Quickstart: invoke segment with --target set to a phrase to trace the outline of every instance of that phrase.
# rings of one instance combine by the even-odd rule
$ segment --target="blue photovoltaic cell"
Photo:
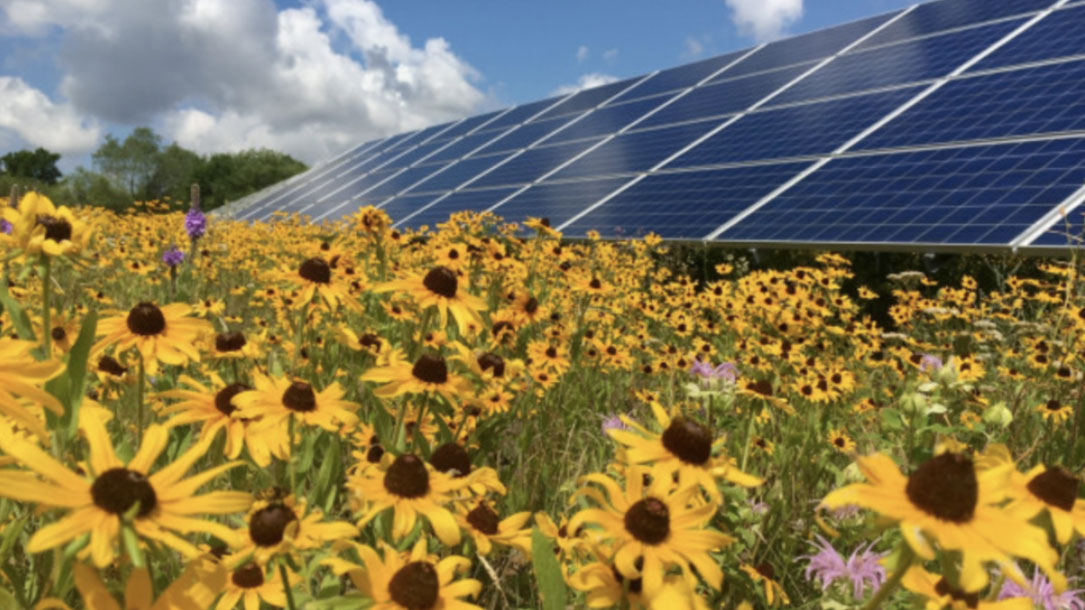
[[[471,156],[481,156],[500,152],[516,150],[530,146],[581,115],[571,116],[567,115],[554,119],[524,124],[516,128],[500,138],[495,140],[476,152]]]
[[[467,118],[460,123],[452,127],[447,131],[441,133],[434,141],[446,142],[456,137],[466,134],[472,130],[481,126],[487,121],[499,115],[502,111],[496,111],[485,114]]]
[[[669,163],[666,167],[688,167],[829,153],[915,95],[918,89],[913,87],[815,103],[768,110],[747,115]]]
[[[559,171],[553,177],[554,181],[569,178],[617,174],[648,170],[720,124],[717,119],[644,131],[630,132],[617,136]]]
[[[773,100],[773,105],[831,96],[942,77],[951,72],[1021,24],[1023,20],[1010,20],[989,25],[896,44],[867,51],[850,53],[840,56],[801,81]]]
[[[638,127],[648,127],[737,113],[743,111],[783,86],[811,68],[813,64],[802,65],[721,82],[704,85],[695,89],[641,123]]]
[[[433,162],[457,159],[463,157],[507,132],[509,128],[497,130],[480,132],[466,136],[442,149],[435,153],[427,159],[427,162]]]
[[[558,226],[628,182],[632,178],[624,177],[554,183],[546,181],[532,186],[498,207],[494,212],[509,222],[521,222],[530,217],[547,217],[553,226]]]
[[[416,183],[439,171],[449,164],[446,163],[417,166],[404,170],[385,182],[364,193],[365,198],[369,200],[389,197],[407,189]]]
[[[420,134],[420,130],[407,133],[406,136],[391,144],[384,149],[387,153],[399,153],[423,141],[418,137]]]
[[[575,95],[546,112],[535,120],[543,120],[575,112],[581,112],[595,107],[605,102],[632,85],[643,77],[637,77],[581,91]]]
[[[736,76],[773,69],[828,57],[838,52],[890,19],[896,13],[889,13],[845,24],[774,42],[759,50],[727,71],[728,76]]]
[[[742,56],[747,51],[740,51],[661,71],[639,85],[634,89],[623,94],[610,103],[614,104],[633,99],[690,87],[710,76]]]
[[[791,163],[750,166],[713,170],[650,175],[562,230],[566,236],[581,236],[593,229],[608,237],[625,237],[654,232],[665,238],[699,239],[778,187],[806,168],[810,163]]]
[[[977,71],[1068,56],[1085,54],[1085,6],[1078,6],[1051,13],[973,67],[971,71]]]
[[[420,145],[397,156],[385,167],[392,167],[396,168],[405,167],[420,161],[444,147],[447,143],[433,142]],[[429,162],[428,158],[423,162]]]
[[[1085,183],[1085,139],[1075,138],[874,155],[833,160],[718,237],[723,241],[771,241],[835,243],[920,243],[962,245],[1007,244]]]
[[[535,148],[527,150],[495,170],[481,177],[470,185],[473,188],[522,184],[534,181],[597,142],[599,140],[583,140],[575,142]]]
[[[551,136],[546,140],[547,144],[612,134],[630,125],[653,109],[659,107],[673,96],[663,95],[634,101],[619,105],[601,108],[595,111],[588,117],[572,124]]]
[[[487,129],[514,125],[528,121],[535,115],[545,110],[549,107],[560,101],[561,97],[555,97],[515,107],[508,112],[487,125]]]
[[[519,187],[478,190],[467,190],[456,192],[415,216],[408,218],[404,217],[403,226],[415,228],[425,225],[432,227],[439,223],[448,221],[451,214],[462,211],[470,211],[481,212],[515,192]]]
[[[411,193],[417,193],[450,190],[457,188],[480,173],[492,167],[510,155],[506,153],[492,156],[466,159],[452,165],[447,169],[426,180],[417,186],[411,189]]]
[[[859,143],[858,148],[872,149],[1074,130],[1085,128],[1085,61],[1071,62],[954,80],[932,94]]]
[[[389,216],[392,220],[393,224],[401,220],[414,211],[418,210],[438,197],[440,195],[434,194],[425,194],[421,195],[403,195],[390,200],[384,203],[381,207]]]
[[[858,48],[865,48],[930,34],[949,29],[1045,9],[1054,4],[1056,0],[941,0],[920,4],[913,10],[862,43]]]

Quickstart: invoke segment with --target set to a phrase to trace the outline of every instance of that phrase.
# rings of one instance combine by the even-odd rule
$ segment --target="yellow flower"
[[[359,419],[354,412],[356,405],[342,399],[345,393],[338,383],[333,383],[321,391],[317,391],[307,382],[298,380],[294,381],[284,377],[270,377],[255,371],[252,378],[256,389],[239,392],[232,400],[238,408],[237,416],[244,418],[261,418],[260,422],[255,425],[261,430],[269,430],[272,435],[280,433],[292,416],[301,424],[320,427],[331,432],[339,432],[343,426],[353,426]]]
[[[127,315],[105,318],[98,323],[98,333],[105,336],[91,349],[96,354],[111,346],[115,346],[118,352],[123,352],[133,347],[137,348],[149,373],[157,372],[157,362],[173,365],[185,365],[189,360],[200,361],[200,353],[195,347],[200,334],[212,332],[212,324],[202,319],[186,317],[192,311],[190,306],[183,304],[171,304],[160,308],[151,302],[139,302]]]
[[[905,574],[901,582],[906,589],[927,598],[925,610],[1032,610],[1033,605],[1030,599],[1021,597],[997,601],[985,601],[980,593],[968,592],[953,587],[940,575],[931,573],[919,566],[912,566]]]
[[[468,396],[471,390],[471,384],[465,379],[449,372],[446,359],[438,354],[422,354],[414,364],[400,360],[389,362],[386,366],[376,367],[363,374],[360,380],[386,384],[374,390],[374,394],[381,398],[392,398],[408,393],[423,393],[432,392],[441,395],[452,405],[458,404],[460,398]]]
[[[82,597],[86,610],[123,610],[204,610],[210,606],[226,582],[226,571],[207,559],[198,559],[189,563],[180,576],[154,601],[152,584],[149,572],[146,568],[136,568],[131,571],[124,592],[124,605],[118,603],[93,568],[79,562],[73,563],[73,573],[76,587]],[[34,610],[60,609],[69,610],[67,604],[55,598],[49,598],[38,604]]]
[[[47,197],[31,191],[20,199],[18,209],[4,208],[3,217],[12,224],[12,237],[20,249],[29,254],[43,253],[50,256],[60,256],[79,253],[86,245],[91,232],[86,223],[79,219],[65,206],[57,208]]]
[[[440,329],[447,325],[447,318],[449,311],[453,315],[461,332],[465,332],[472,323],[481,326],[483,321],[477,312],[485,310],[485,304],[479,299],[460,289],[457,274],[446,267],[438,266],[433,268],[423,276],[411,276],[405,279],[388,282],[374,288],[372,292],[407,292],[423,311],[431,306],[437,307],[440,317]]]
[[[60,415],[64,413],[63,407],[57,399],[39,387],[49,380],[61,374],[65,367],[63,363],[55,360],[36,361],[31,352],[37,345],[32,342],[0,337],[0,413],[10,418],[16,423],[34,434],[45,444],[50,443],[50,436],[39,416],[27,409],[18,398],[28,399]]]

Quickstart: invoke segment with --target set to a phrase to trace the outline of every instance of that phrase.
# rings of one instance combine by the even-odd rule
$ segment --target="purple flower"
[[[184,259],[185,254],[174,245],[173,245],[163,253],[162,260],[168,267],[173,267],[181,263]]]
[[[604,418],[602,424],[602,431],[605,433],[610,430],[614,429],[623,430],[628,430],[629,426],[616,414],[612,413]]]
[[[1050,581],[1039,570],[1034,570],[1034,574],[1031,582],[1027,588],[1022,587],[1011,580],[1005,580],[999,594],[998,600],[1021,597],[1029,598],[1035,606],[1048,610],[1085,610],[1085,600],[1080,596],[1085,590],[1081,589],[1068,590],[1060,594],[1056,593]]]
[[[727,362],[722,363],[714,367],[708,363],[696,359],[690,369],[691,375],[700,377],[702,381],[707,382],[723,379],[729,383],[734,383],[737,378],[737,368],[733,363]]]
[[[196,239],[204,235],[206,231],[206,217],[199,209],[190,209],[185,217],[185,230],[191,239]]]
[[[12,224],[6,220],[0,218],[0,233],[7,234],[11,234],[13,229]]]
[[[929,354],[923,354],[919,364],[919,368],[921,372],[932,371],[936,371],[942,368],[943,364],[942,360],[936,356]]]
[[[770,509],[769,505],[759,500],[751,499],[749,501],[751,505],[751,509],[754,514],[758,515],[762,515],[766,513]]]
[[[802,556],[810,562],[805,571],[806,580],[818,580],[823,591],[837,581],[849,581],[852,586],[852,595],[855,600],[862,599],[865,587],[869,585],[871,592],[879,589],[886,578],[886,572],[879,562],[887,554],[872,552],[873,543],[858,547],[846,560],[822,536],[817,536],[818,542],[813,545],[819,550],[813,555]]]

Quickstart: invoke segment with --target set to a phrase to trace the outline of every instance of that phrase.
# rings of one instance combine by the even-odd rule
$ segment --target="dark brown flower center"
[[[499,527],[499,517],[495,512],[483,503],[479,503],[478,506],[468,513],[466,519],[475,529],[487,535],[494,535],[498,533]]]
[[[1044,472],[1032,478],[1027,485],[1028,490],[1047,504],[1068,511],[1072,510],[1076,501],[1079,483],[1078,479],[1073,475],[1060,467],[1048,467]]]
[[[380,337],[373,333],[368,333],[359,337],[359,344],[365,347],[380,349],[382,345]]]
[[[628,591],[633,594],[641,594],[643,584],[641,578],[629,580]],[[613,564],[611,568],[612,573],[619,584],[623,583],[625,579]],[[638,561],[642,561],[639,557]]]
[[[139,501],[138,518],[146,517],[156,507],[157,499],[155,491],[144,474],[124,468],[113,468],[102,473],[96,478],[91,487],[91,492],[94,503],[103,510],[116,515],[123,515]]]
[[[755,570],[767,579],[774,580],[775,575],[775,571],[771,564],[764,562],[755,566]]]
[[[1046,408],[1051,411],[1057,411],[1062,408],[1061,404],[1056,399],[1050,399],[1046,404]]]
[[[69,222],[65,219],[49,215],[37,215],[36,222],[37,225],[45,227],[45,238],[59,243],[65,240],[70,240],[72,232],[72,228]]]
[[[244,589],[255,588],[263,585],[265,581],[263,571],[259,565],[255,563],[250,563],[234,570],[231,576],[232,582],[237,586]]]
[[[589,287],[596,290],[601,289],[602,285],[599,279],[595,278],[593,278],[589,283]]]
[[[747,385],[748,390],[763,396],[769,397],[773,396],[773,389],[771,383],[766,380],[758,380]]]
[[[252,388],[242,383],[234,383],[224,387],[215,394],[214,401],[215,408],[224,415],[228,416],[238,409],[232,402],[233,397],[242,392]]]
[[[845,447],[846,443],[846,442],[843,437],[836,437],[833,441],[833,443],[836,447],[841,448]]]
[[[166,324],[165,318],[161,310],[155,304],[148,302],[141,302],[133,307],[127,317],[127,326],[130,332],[142,336],[152,336],[160,334],[165,330]]]
[[[428,272],[423,280],[423,285],[430,291],[446,298],[453,298],[457,295],[458,281],[454,272],[447,268],[442,266],[437,266]]]
[[[384,450],[382,446],[378,444],[372,444],[367,451],[366,456],[367,462],[373,464],[379,463],[384,453]]]
[[[489,352],[482,355],[477,358],[477,363],[482,371],[491,370],[494,377],[503,377],[505,372],[505,362],[499,355]]]
[[[422,561],[417,561],[409,563],[397,571],[389,582],[388,589],[389,594],[393,601],[400,606],[412,610],[429,610],[435,607],[439,600],[440,584],[436,569],[430,562]]]
[[[215,339],[215,349],[219,352],[229,352],[241,350],[247,343],[243,334],[239,330],[230,332],[218,334]]]
[[[292,509],[280,503],[276,503],[265,506],[252,514],[249,525],[249,532],[251,540],[259,546],[268,547],[277,545],[283,540],[285,529],[293,521],[298,518]]]
[[[960,589],[952,586],[942,577],[935,586],[935,592],[942,596],[947,596],[956,601],[962,602],[969,608],[979,608],[980,593],[966,593]]]
[[[57,326],[59,327],[53,327],[50,333],[51,338],[55,341],[59,342],[64,340],[67,336],[66,330],[64,328]]]
[[[534,297],[530,297],[525,303],[523,307],[524,311],[529,314],[534,314],[538,310],[539,304],[538,300]]]
[[[669,510],[666,504],[660,500],[650,497],[633,504],[627,511],[624,518],[624,525],[627,531],[635,538],[643,543],[653,545],[663,542],[669,535],[669,523],[670,519]]]
[[[705,464],[710,458],[712,445],[712,435],[709,429],[694,421],[683,416],[677,416],[663,433],[661,439],[664,447],[683,462],[696,465]]]
[[[386,490],[393,495],[405,498],[417,498],[425,496],[429,490],[429,476],[424,463],[420,458],[412,454],[405,454],[396,458],[385,474],[383,482]]]
[[[415,364],[412,369],[412,375],[417,379],[425,383],[438,384],[443,384],[447,382],[448,378],[448,372],[446,363],[443,357],[423,354]]]
[[[282,396],[281,401],[284,406],[291,411],[300,412],[310,412],[316,410],[316,397],[311,385],[305,382],[299,381],[294,381],[286,390]]]
[[[315,257],[305,260],[299,267],[298,272],[301,277],[312,282],[322,284],[329,284],[331,279],[331,269],[327,261],[320,257]]]
[[[123,376],[127,371],[127,367],[122,366],[116,359],[110,356],[102,356],[98,362],[98,370],[114,376]]]
[[[972,460],[961,454],[947,452],[926,461],[909,476],[906,488],[906,494],[912,504],[930,515],[942,520],[958,523],[966,523],[972,519],[978,499],[978,485]]]
[[[464,447],[454,442],[449,442],[438,447],[430,456],[430,463],[437,471],[459,477],[465,476],[471,472],[472,468],[471,458]]]

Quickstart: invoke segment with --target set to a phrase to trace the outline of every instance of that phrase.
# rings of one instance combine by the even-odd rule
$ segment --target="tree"
[[[201,156],[176,144],[172,143],[157,155],[155,170],[148,183],[145,194],[151,199],[161,199],[167,197],[175,201],[187,201],[191,184],[196,181],[206,162]]]
[[[62,175],[56,164],[59,160],[61,155],[40,147],[33,151],[22,150],[9,153],[0,157],[0,165],[4,174],[14,177],[36,180],[48,185],[56,185]]]
[[[148,199],[147,188],[157,169],[157,163],[162,139],[148,127],[138,127],[121,142],[112,135],[107,133],[104,144],[92,155],[93,163],[98,170],[115,182],[133,198]]]
[[[286,154],[266,149],[254,149],[231,154],[215,154],[208,159],[198,176],[206,209],[213,209],[290,177],[307,169],[305,164]]]

